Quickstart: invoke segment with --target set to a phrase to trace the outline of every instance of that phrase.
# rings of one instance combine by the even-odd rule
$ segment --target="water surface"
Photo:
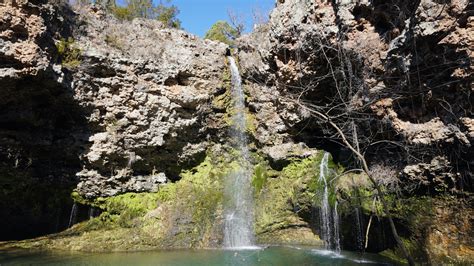
[[[240,265],[331,265],[395,265],[381,256],[370,254],[361,255],[357,253],[347,252],[336,253],[332,251],[307,248],[273,247],[263,249],[237,250],[188,250],[118,253],[88,253],[66,252],[31,252],[18,250],[0,251],[0,265],[154,265],[187,266]]]

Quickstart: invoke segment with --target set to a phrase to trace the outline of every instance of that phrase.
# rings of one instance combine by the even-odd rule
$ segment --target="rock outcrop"
[[[222,106],[213,103],[214,98],[226,92],[225,81],[227,45],[198,38],[183,31],[165,29],[158,21],[136,19],[132,22],[120,22],[100,8],[93,6],[72,11],[69,6],[39,1],[0,4],[1,21],[0,32],[0,106],[2,110],[0,118],[0,155],[2,159],[1,179],[5,186],[2,196],[2,217],[9,217],[1,228],[13,233],[27,230],[23,228],[10,230],[10,225],[23,224],[11,221],[24,219],[52,225],[37,231],[57,231],[67,226],[72,202],[68,195],[73,188],[87,198],[111,196],[127,192],[156,192],[159,184],[178,180],[180,171],[198,164],[202,161],[211,141],[220,142],[226,135]],[[37,190],[44,197],[58,193],[66,198],[52,202],[35,199],[39,195],[15,197],[20,189],[33,190],[35,186],[48,188]],[[33,211],[43,209],[50,216],[46,217]]]
[[[81,208],[93,207],[102,211],[100,216],[77,226],[53,240],[42,240],[41,244],[85,250],[90,241],[97,241],[89,250],[101,250],[103,232],[114,234],[110,250],[125,250],[136,243],[136,249],[219,246],[222,227],[222,177],[232,165],[232,149],[228,142],[231,109],[230,78],[226,57],[231,51],[226,44],[202,39],[180,30],[167,29],[158,21],[139,19],[122,22],[95,5],[77,8],[39,0],[0,4],[0,182],[6,185],[0,196],[0,214],[12,221],[35,219],[35,212],[14,216],[16,209],[29,204],[36,210],[38,198],[46,211],[57,210],[49,217],[37,216],[51,224],[54,217],[59,217],[56,228],[42,229],[45,234],[63,229],[69,221],[70,191]],[[472,244],[468,234],[458,232],[472,229],[472,220],[459,218],[454,211],[460,206],[467,208],[473,193],[474,122],[472,105],[473,35],[472,3],[466,0],[446,2],[429,0],[411,1],[323,1],[279,0],[267,24],[256,27],[253,33],[241,37],[234,52],[241,70],[246,98],[247,131],[255,167],[254,179],[258,238],[264,242],[321,244],[312,216],[314,198],[320,185],[316,180],[319,149],[329,150],[340,165],[357,168],[358,162],[341,143],[339,134],[327,122],[334,122],[354,145],[364,153],[372,170],[391,174],[379,182],[386,184],[391,196],[401,196],[393,205],[415,199],[405,207],[394,210],[405,238],[422,242],[423,257],[436,261],[473,261]],[[354,191],[368,196],[357,203],[367,216],[382,215],[375,228],[382,228],[383,215],[368,207],[376,196],[362,174],[343,189],[342,180],[333,196],[342,198],[342,217],[351,217]],[[436,221],[445,222],[453,217],[452,227],[441,229],[434,223],[424,228],[406,228],[414,205],[424,201],[417,197],[433,197]],[[17,201],[16,192],[41,187],[42,195],[32,194],[30,201]],[[62,196],[53,206],[41,199],[49,193]],[[379,248],[375,243],[372,251],[394,247],[386,240]],[[446,195],[462,198],[461,204],[443,199]],[[445,247],[456,241],[462,243],[444,252]],[[342,169],[332,163],[334,177]],[[439,241],[442,245],[426,244],[431,240]],[[0,224],[1,230],[16,230]],[[300,243],[293,240],[302,235]]]
[[[256,28],[255,32],[239,39],[239,56],[243,73],[250,95],[258,95],[258,91],[266,92],[267,97],[251,97],[248,104],[256,110],[258,142],[261,146],[272,146],[289,140],[302,142],[311,147],[323,147],[331,151],[340,162],[354,163],[338,132],[328,122],[327,117],[339,127],[353,145],[363,151],[370,166],[387,165],[398,172],[393,181],[380,180],[400,184],[396,191],[404,193],[406,197],[452,193],[463,197],[473,192],[473,142],[471,126],[472,114],[472,68],[474,41],[472,33],[473,21],[470,15],[472,4],[468,1],[437,2],[433,1],[310,1],[288,0],[279,2],[271,14],[269,23]],[[456,260],[472,259],[473,253],[457,250]],[[444,256],[430,253],[430,259]],[[451,227],[455,235],[459,227]],[[343,144],[334,147],[333,141]],[[470,242],[465,236],[462,241]]]
[[[67,77],[58,61],[54,38],[59,38],[61,33],[68,31],[67,24],[58,28],[64,18],[59,14],[61,9],[50,6],[38,5],[24,1],[17,6],[0,4],[0,184],[0,214],[3,218],[0,222],[0,234],[2,239],[32,237],[66,228],[72,202],[69,196],[71,189],[75,187],[75,175],[81,168],[80,155],[87,136],[82,110],[74,99],[72,90],[67,84]]]
[[[223,74],[226,70],[225,58],[227,46],[221,43],[200,39],[183,31],[164,29],[160,22],[135,18],[132,22],[121,22],[103,13],[104,10],[92,8],[83,11],[78,20],[85,22],[77,29],[75,40],[76,48],[81,50],[81,65],[72,70],[72,87],[75,93],[74,97],[85,110],[89,110],[88,121],[93,133],[89,139],[91,146],[83,156],[84,168],[78,175],[81,180],[77,188],[79,192],[89,198],[101,196],[109,196],[132,191],[137,192],[156,191],[159,184],[169,179],[176,180],[181,169],[196,164],[205,152],[209,141],[218,137],[215,131],[225,126],[213,108],[212,99],[225,91]]]
[[[460,173],[453,188],[472,187],[472,160],[458,160],[472,157],[472,131],[470,126],[472,118],[472,65],[474,42],[472,34],[473,21],[469,14],[472,4],[468,1],[458,1],[450,3],[439,3],[431,1],[395,2],[344,1],[331,3],[320,1],[279,1],[277,8],[272,12],[269,24],[258,27],[255,32],[240,39],[240,57],[242,61],[243,74],[247,80],[250,94],[260,96],[256,91],[266,92],[267,97],[255,97],[248,101],[257,113],[257,139],[263,145],[270,145],[279,141],[261,136],[277,136],[281,138],[303,140],[308,145],[326,145],[319,139],[322,135],[331,136],[334,131],[326,128],[324,119],[310,112],[318,111],[332,118],[351,139],[356,134],[363,149],[368,149],[366,154],[374,163],[383,158],[379,155],[384,150],[394,154],[406,165],[430,162],[434,157],[442,157]],[[398,143],[403,149],[393,147],[387,142]]]

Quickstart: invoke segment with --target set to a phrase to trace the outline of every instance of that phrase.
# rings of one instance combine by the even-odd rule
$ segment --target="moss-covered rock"
[[[460,198],[454,196],[440,195],[436,197],[421,195],[414,195],[408,196],[384,189],[385,199],[389,205],[389,211],[394,220],[399,234],[402,238],[405,246],[411,255],[416,261],[437,264],[465,263],[474,261],[474,254],[472,238],[468,235],[474,233],[473,220],[467,217],[473,217],[472,208],[472,196]],[[377,252],[401,263],[406,263],[403,253],[394,240],[386,217],[386,213],[374,188],[365,175],[361,174],[354,175],[348,174],[338,180],[338,196],[341,204],[339,206],[342,219],[351,221],[343,222],[343,235],[349,236],[349,231],[354,231],[354,223],[355,219],[353,212],[355,208],[359,209],[363,218],[361,223],[364,245],[367,227],[369,230],[368,237],[369,251]],[[368,228],[368,220],[372,216],[372,226]],[[373,246],[379,248],[374,250]]]
[[[258,165],[255,170],[254,183],[258,192],[256,196],[256,205],[255,210],[256,218],[255,227],[258,241],[262,243],[285,244],[293,244],[322,245],[323,243],[314,231],[316,229],[311,223],[311,215],[318,203],[316,199],[320,193],[322,185],[318,180],[319,176],[319,166],[322,159],[323,151],[310,157],[299,160],[295,160],[280,171],[273,170],[268,165]],[[334,174],[337,170],[337,166],[330,160],[330,166]]]
[[[129,193],[112,197],[88,200],[73,192],[72,196],[76,202],[100,209],[102,212],[99,216],[78,224],[61,233],[42,238],[7,244],[14,247],[98,251],[141,250],[161,248],[208,247],[216,247],[221,244],[222,197],[222,179],[235,165],[210,154],[201,164],[194,168],[182,172],[180,181],[162,186],[157,193]]]
[[[221,246],[223,233],[224,180],[231,172],[239,169],[238,153],[233,150],[220,147],[210,152],[202,163],[192,169],[181,171],[179,182],[162,185],[157,193],[130,193],[104,198],[87,199],[74,192],[71,196],[78,204],[91,206],[102,211],[100,215],[75,225],[64,232],[39,239],[10,243],[10,246],[35,248],[96,251],[140,250],[163,248],[184,248],[217,247]],[[319,174],[319,165],[323,153],[318,153],[306,159],[295,160],[281,171],[273,170],[263,158],[255,153],[252,157],[255,162],[254,174],[252,183],[255,190],[255,229],[260,243],[321,245],[321,241],[305,216],[313,207],[318,187],[316,180]]]

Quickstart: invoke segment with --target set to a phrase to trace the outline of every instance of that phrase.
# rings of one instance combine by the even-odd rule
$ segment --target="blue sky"
[[[208,29],[218,20],[228,20],[227,10],[230,9],[234,10],[239,13],[245,15],[245,19],[247,22],[247,30],[252,30],[252,10],[255,8],[262,10],[262,13],[266,13],[274,7],[275,0],[172,0],[172,3],[180,8],[180,13],[178,17],[182,22],[182,27],[186,30],[199,36],[203,37]]]

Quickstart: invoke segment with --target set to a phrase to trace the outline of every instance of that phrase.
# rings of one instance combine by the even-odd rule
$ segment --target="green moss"
[[[225,111],[224,116],[223,118],[226,123],[230,120],[228,111],[231,107],[231,81],[231,75],[229,67],[229,63],[226,56],[225,58],[224,56],[225,66],[221,76],[221,84],[220,86],[226,91],[222,94],[218,95],[214,97],[212,103],[214,108],[220,110]]]
[[[91,199],[86,199],[76,192],[70,195],[76,202],[102,209],[100,216],[79,224],[61,234],[40,243],[48,247],[95,251],[100,250],[129,250],[153,248],[173,248],[216,247],[222,242],[223,208],[225,199],[223,194],[225,178],[234,171],[240,171],[239,152],[233,149],[224,147],[215,152],[209,152],[203,162],[196,167],[180,172],[181,179],[175,183],[163,184],[156,193],[129,193],[112,197]],[[309,187],[319,175],[319,164],[323,154],[319,154],[305,159],[295,159],[286,167],[280,171],[272,169],[262,156],[254,153],[251,159],[256,162],[252,182],[256,192],[255,197],[255,227],[259,240],[276,243],[309,244],[316,245],[322,241],[307,227],[307,223],[302,217],[301,213],[310,209],[313,204],[318,186]]]
[[[256,133],[257,126],[256,125],[258,124],[256,119],[255,114],[251,113],[248,109],[245,110],[246,124],[246,132],[249,134],[255,135]]]
[[[405,247],[414,259],[416,261],[426,261],[426,257],[422,251],[422,248],[419,242],[418,244],[417,241],[413,239],[402,238],[402,241]],[[399,263],[404,264],[408,264],[403,252],[402,251],[399,247],[394,247],[396,248],[385,250],[379,253],[381,255],[389,258]]]
[[[257,196],[255,213],[256,217],[256,222],[255,227],[258,238],[262,241],[267,241],[272,239],[277,242],[285,238],[285,243],[292,243],[295,239],[291,240],[288,234],[282,236],[280,232],[293,228],[308,226],[300,215],[300,213],[309,211],[315,203],[315,197],[321,186],[317,181],[319,174],[319,167],[322,157],[322,152],[315,155],[304,159],[295,159],[288,165],[279,172],[274,170],[262,168],[261,170],[257,168],[254,176],[260,175],[257,171],[261,171],[263,176],[265,171],[265,178],[260,192]],[[313,237],[306,236],[305,239],[312,239],[318,242],[319,238],[313,234]],[[278,178],[268,178],[274,176]]]
[[[257,194],[260,193],[268,178],[267,170],[268,166],[266,163],[261,163],[257,165],[256,165],[254,169],[254,174],[252,180],[252,184]]]
[[[117,219],[117,223],[122,227],[133,227],[136,223],[135,219],[141,217],[151,210],[157,208],[158,197],[156,193],[127,193],[119,196],[108,198],[101,198],[97,199],[100,205],[111,215],[118,215]]]
[[[82,52],[77,46],[73,38],[70,37],[66,39],[61,39],[60,41],[56,43],[56,47],[59,55],[61,59],[62,65],[69,68],[74,68],[78,67],[81,63],[81,60]]]
[[[157,193],[129,193],[111,197],[91,199],[86,199],[76,192],[71,194],[72,199],[79,203],[99,208],[103,211],[100,216],[76,225],[53,240],[53,246],[72,237],[77,237],[75,246],[88,250],[97,246],[110,244],[111,248],[123,249],[136,248],[143,249],[147,246],[167,248],[178,247],[192,247],[211,246],[216,244],[221,236],[221,226],[223,203],[223,178],[236,169],[238,164],[227,161],[227,157],[210,153],[201,164],[193,168],[182,172],[180,181],[162,185]],[[111,234],[124,236],[123,240],[110,240],[105,236]],[[81,244],[87,241],[94,241],[94,247],[86,247]]]
[[[229,59],[225,58],[225,68],[222,74],[221,79],[221,87],[225,89],[225,93],[221,94],[217,96],[213,99],[213,107],[219,110],[226,110],[222,117],[223,122],[226,126],[231,127],[235,124],[232,118],[237,112],[244,112],[246,121],[245,128],[244,130],[249,134],[255,135],[256,133],[257,120],[256,119],[255,114],[251,113],[248,108],[244,108],[244,110],[236,110],[233,105],[232,91],[231,74],[228,60]],[[238,66],[238,60],[236,57],[236,63]]]
[[[92,207],[93,201],[94,200],[90,201],[88,200],[81,195],[76,191],[73,191],[71,194],[71,198],[72,198],[74,202],[79,203],[83,205],[91,205]]]

